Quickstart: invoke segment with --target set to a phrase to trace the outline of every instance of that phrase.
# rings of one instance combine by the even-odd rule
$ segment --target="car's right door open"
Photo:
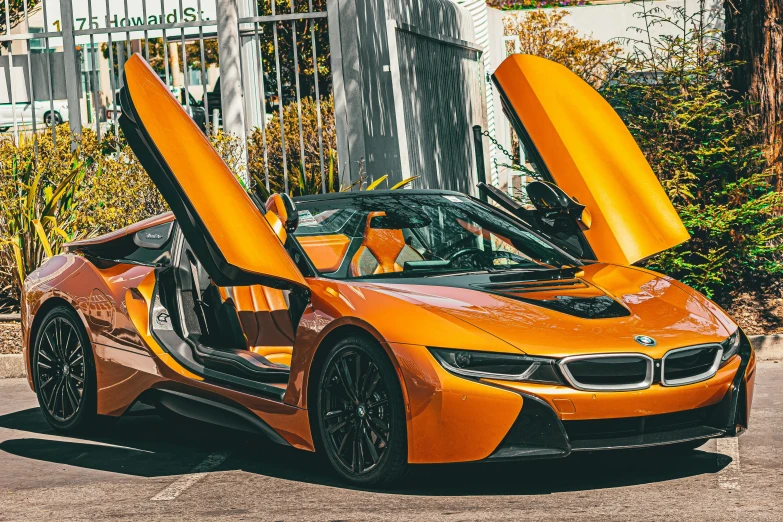
[[[504,110],[528,152],[528,158],[545,181],[556,184],[569,196],[588,210],[592,219],[589,228],[582,226],[582,233],[597,260],[624,265],[631,264],[682,243],[690,237],[667,195],[626,126],[608,102],[586,82],[560,64],[532,55],[512,55],[501,64],[493,75],[493,79],[500,92]]]

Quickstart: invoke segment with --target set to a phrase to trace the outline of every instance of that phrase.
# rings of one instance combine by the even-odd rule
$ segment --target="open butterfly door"
[[[529,160],[545,181],[556,185],[569,196],[585,207],[590,219],[579,224],[581,231],[598,261],[626,265],[644,259],[688,240],[690,236],[661,185],[628,129],[609,103],[589,84],[560,64],[535,56],[518,54],[508,57],[496,70],[493,79],[500,92],[504,110],[526,148]]]
[[[306,281],[264,216],[195,123],[142,57],[137,54],[125,63],[125,83],[120,95],[123,110],[120,123],[127,141],[172,210],[182,232],[198,259],[217,286],[242,286],[255,284],[296,291],[300,294],[310,292]]]

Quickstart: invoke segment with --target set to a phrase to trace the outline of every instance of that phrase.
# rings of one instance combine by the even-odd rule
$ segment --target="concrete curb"
[[[0,354],[0,379],[5,378],[21,378],[26,377],[26,371],[24,361],[22,354]]]
[[[763,336],[765,335],[749,336],[757,356],[758,360],[771,361],[779,361],[783,360],[783,334]],[[26,377],[26,371],[22,354],[9,354],[5,355],[0,355],[0,379],[7,378],[17,378]]]
[[[18,314],[0,314],[0,322],[14,322],[19,321],[21,320],[21,316],[17,313]]]
[[[783,360],[783,334],[778,334],[774,335],[763,335],[749,336],[751,343],[755,350],[759,360]]]

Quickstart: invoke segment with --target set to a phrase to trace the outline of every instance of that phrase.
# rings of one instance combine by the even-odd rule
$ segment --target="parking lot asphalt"
[[[359,490],[342,485],[319,456],[275,445],[247,435],[199,424],[164,421],[152,409],[136,408],[105,437],[77,438],[60,436],[48,427],[25,380],[15,379],[0,380],[0,521],[11,520],[326,520],[714,520],[783,520],[783,364],[764,362],[759,365],[750,430],[738,439],[711,440],[695,452],[677,458],[652,451],[597,453],[558,460],[499,464],[472,464],[418,467],[406,484],[389,491]]]

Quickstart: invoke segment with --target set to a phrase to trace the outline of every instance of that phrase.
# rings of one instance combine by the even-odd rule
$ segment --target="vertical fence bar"
[[[205,126],[204,130],[207,135],[211,134],[209,126],[210,120],[210,116],[207,92],[208,78],[206,73],[205,54],[205,43],[203,31],[203,26],[199,24],[199,40],[201,71],[201,80],[203,89],[202,102],[204,108]],[[198,20],[202,23],[201,0],[197,0]]]
[[[268,193],[270,189],[268,157],[266,129],[266,100],[263,61],[260,36],[259,31],[259,24],[256,20],[254,23],[254,37],[256,49],[258,83],[260,87],[262,119],[260,127],[261,127],[264,168],[265,174],[265,186]],[[258,2],[255,2],[255,16],[260,16],[259,7]]]
[[[164,59],[165,73],[164,83],[170,88],[169,78],[170,70],[168,52],[168,42],[167,37],[166,30],[165,27],[162,31],[162,43],[164,55]],[[165,9],[164,0],[161,0],[161,21],[165,20]]]
[[[49,37],[45,37],[46,55],[46,61],[47,83],[49,100],[50,112],[53,116],[54,113],[53,85],[51,68],[50,47]],[[42,0],[42,8],[44,21],[45,31],[49,31],[48,19],[46,7],[46,0]],[[52,133],[53,146],[56,148],[56,125],[53,117],[50,120],[50,125]]]
[[[33,74],[31,58],[31,40],[27,39],[25,43],[27,51],[26,53],[28,74],[29,100],[31,109],[31,119],[34,144],[34,153],[37,158],[37,138],[36,115],[36,109],[33,79]],[[23,10],[25,26],[25,31],[28,35],[30,34],[28,17],[28,9],[27,0],[23,0]]]
[[[285,138],[284,107],[282,90],[280,64],[277,22],[273,22],[273,37],[275,58],[278,98],[280,125],[281,149],[284,178],[284,189],[285,193],[289,193],[289,186],[287,164],[287,158]],[[271,12],[272,16],[276,16],[276,0],[271,0]]]
[[[292,41],[294,64],[294,72],[297,108],[300,146],[300,173],[305,182],[307,179],[307,173],[305,167],[305,162],[304,139],[303,133],[302,110],[299,71],[296,25],[296,20],[291,20],[292,36]],[[291,14],[295,14],[295,0],[291,0]]]
[[[180,99],[181,103],[183,100],[188,114],[193,115],[189,100],[190,99],[189,90],[188,67],[185,34],[185,30],[184,26],[181,30],[181,43],[182,51],[181,50],[182,57],[182,63],[184,86],[184,93],[180,93],[181,98],[184,94],[184,100]],[[182,0],[179,0],[179,5],[180,13],[184,13]]]
[[[149,62],[149,32],[146,26],[148,25],[147,8],[146,4],[148,0],[142,0],[142,14],[145,26],[144,33],[145,51],[144,55],[147,62]],[[200,0],[199,1],[199,20],[201,15],[200,12]]]
[[[317,128],[319,144],[319,152],[320,170],[322,182],[322,192],[325,193],[327,192],[326,178],[324,168],[323,139],[322,117],[321,113],[320,92],[317,56],[317,50],[315,32],[316,20],[310,20],[311,28],[311,40],[313,60],[314,92],[316,104],[317,120]],[[312,0],[308,0],[308,8],[310,13],[313,13],[313,4]]]
[[[93,99],[93,105],[95,116],[96,135],[99,142],[101,138],[100,127],[100,119],[98,109],[98,92],[97,83],[95,80],[96,71],[95,62],[95,46],[94,35],[91,33],[89,37],[90,41],[90,45],[89,50],[90,56],[91,70],[89,75]],[[88,10],[88,27],[92,30],[92,0],[87,0]]]
[[[15,86],[13,68],[13,41],[9,45],[9,52],[8,56],[9,70],[10,94],[12,110],[14,142],[17,143],[19,138],[17,117],[16,108]],[[4,5],[6,21],[6,36],[11,36],[11,21],[9,9],[9,4],[10,0],[5,0]]]
[[[120,108],[118,104],[118,100],[116,92],[117,88],[114,71],[113,42],[112,33],[108,31],[107,38],[107,43],[109,56],[110,84],[112,103],[114,107],[112,118],[113,131],[115,136],[119,136],[118,125],[118,112]],[[110,7],[109,0],[106,0],[106,27],[110,28]],[[122,74],[119,70],[119,63],[118,66],[118,74]]]
[[[81,118],[79,88],[80,74],[77,65],[75,40],[74,35],[73,13],[71,0],[59,0],[61,9],[61,23],[65,72],[66,91],[69,109],[69,120],[71,133],[76,136],[81,134],[82,125]],[[72,150],[77,146],[75,139],[72,143]]]

